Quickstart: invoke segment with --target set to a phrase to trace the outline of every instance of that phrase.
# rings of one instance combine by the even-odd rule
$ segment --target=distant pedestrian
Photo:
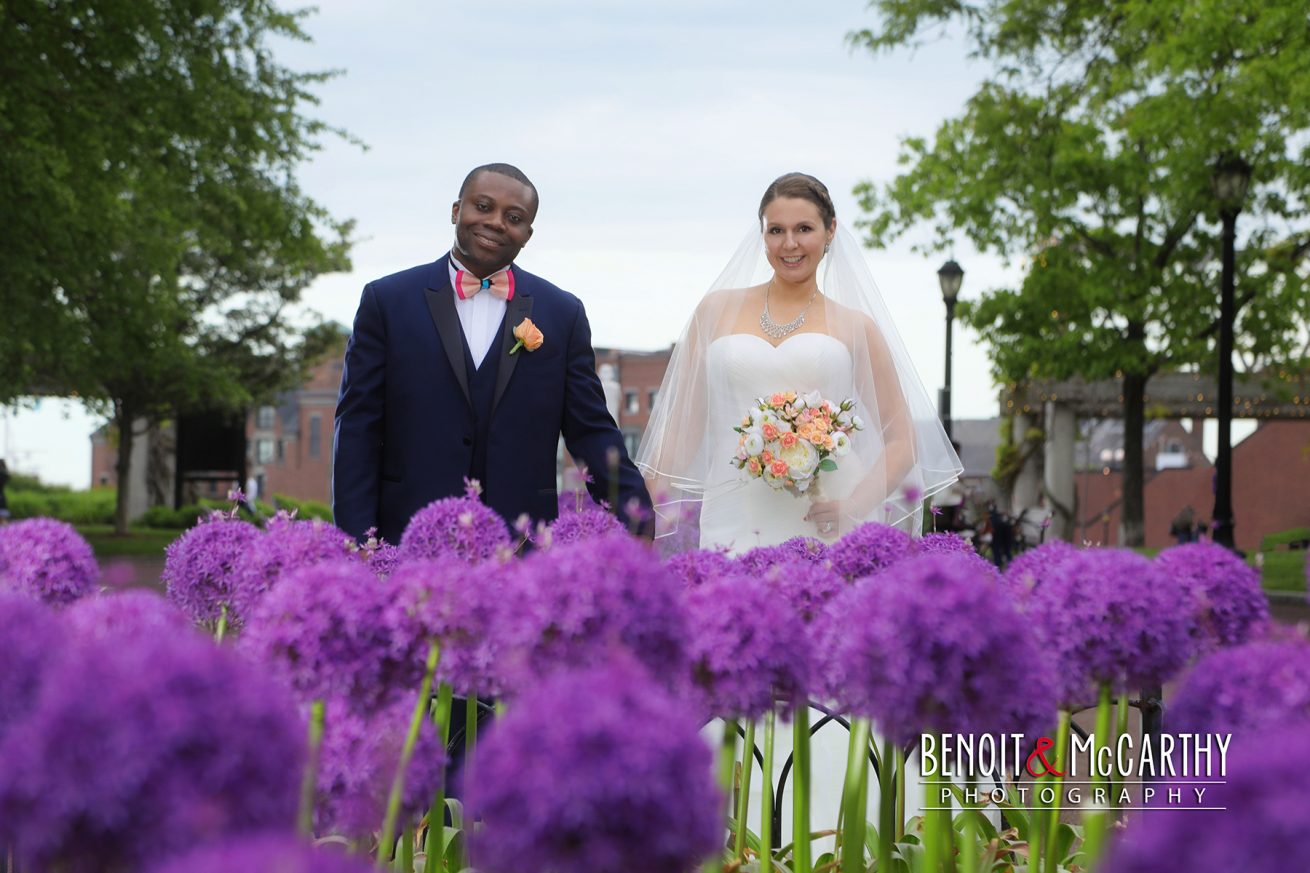
[[[8,508],[5,490],[10,477],[6,463],[3,459],[0,459],[0,524],[7,523],[10,517],[10,512]]]
[[[992,534],[991,544],[993,561],[999,569],[1004,569],[1011,559],[1014,545],[1014,525],[1011,519],[993,503],[988,507],[988,517]]]
[[[1170,526],[1170,533],[1180,545],[1198,541],[1198,527],[1193,508],[1188,504],[1176,516]]]

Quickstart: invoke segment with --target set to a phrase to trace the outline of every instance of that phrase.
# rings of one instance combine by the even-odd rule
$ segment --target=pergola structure
[[[1022,444],[1030,430],[1037,426],[1045,433],[1041,465],[1035,463],[1036,452],[1026,460],[1015,480],[1010,499],[1013,514],[1037,505],[1042,495],[1053,512],[1051,535],[1068,540],[1073,536],[1075,516],[1075,448],[1078,418],[1122,418],[1122,385],[1117,379],[1092,382],[1073,380],[1031,380],[1003,389],[1000,399],[1002,414],[1012,416],[1012,433],[1016,443]],[[1310,374],[1282,370],[1236,375],[1233,388],[1233,416],[1242,418],[1300,420],[1310,419]],[[1217,416],[1217,379],[1202,373],[1160,373],[1148,380],[1145,390],[1145,417],[1206,419]]]

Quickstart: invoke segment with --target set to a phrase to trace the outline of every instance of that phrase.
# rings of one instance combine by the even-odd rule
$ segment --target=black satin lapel
[[[517,341],[513,334],[513,328],[529,316],[532,310],[532,297],[524,294],[517,294],[507,305],[501,348],[501,354],[492,406],[493,413],[507,387],[519,359],[529,353],[524,347],[510,355],[510,351]]]
[[[467,402],[471,402],[468,381],[463,352],[462,331],[455,308],[454,293],[448,282],[441,290],[426,289],[426,300],[431,317],[438,332],[443,348],[452,368],[454,374]]]

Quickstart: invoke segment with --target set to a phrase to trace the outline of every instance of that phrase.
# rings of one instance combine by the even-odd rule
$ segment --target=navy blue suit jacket
[[[337,525],[359,539],[373,526],[386,541],[396,544],[412,514],[433,500],[463,493],[473,454],[474,429],[462,335],[446,258],[376,280],[365,287],[347,348],[336,414],[333,468],[333,510]],[[571,456],[585,463],[594,480],[588,486],[594,498],[608,501],[617,492],[619,515],[633,498],[646,510],[651,504],[643,480],[626,453],[621,435],[605,404],[584,307],[576,297],[517,267],[513,267],[516,296],[508,303],[501,345],[487,355],[501,355],[488,434],[483,500],[510,523],[524,513],[536,520],[551,520],[557,515],[556,456],[561,433]],[[529,316],[543,333],[545,342],[535,351],[508,352],[515,342],[511,328]],[[611,483],[612,449],[618,451],[617,482]]]

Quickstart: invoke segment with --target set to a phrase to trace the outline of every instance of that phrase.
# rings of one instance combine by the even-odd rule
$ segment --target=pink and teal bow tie
[[[466,300],[471,298],[482,291],[488,291],[497,298],[508,301],[513,300],[515,285],[513,272],[507,268],[481,280],[466,271],[462,270],[457,271],[455,278],[455,289],[460,298]]]

